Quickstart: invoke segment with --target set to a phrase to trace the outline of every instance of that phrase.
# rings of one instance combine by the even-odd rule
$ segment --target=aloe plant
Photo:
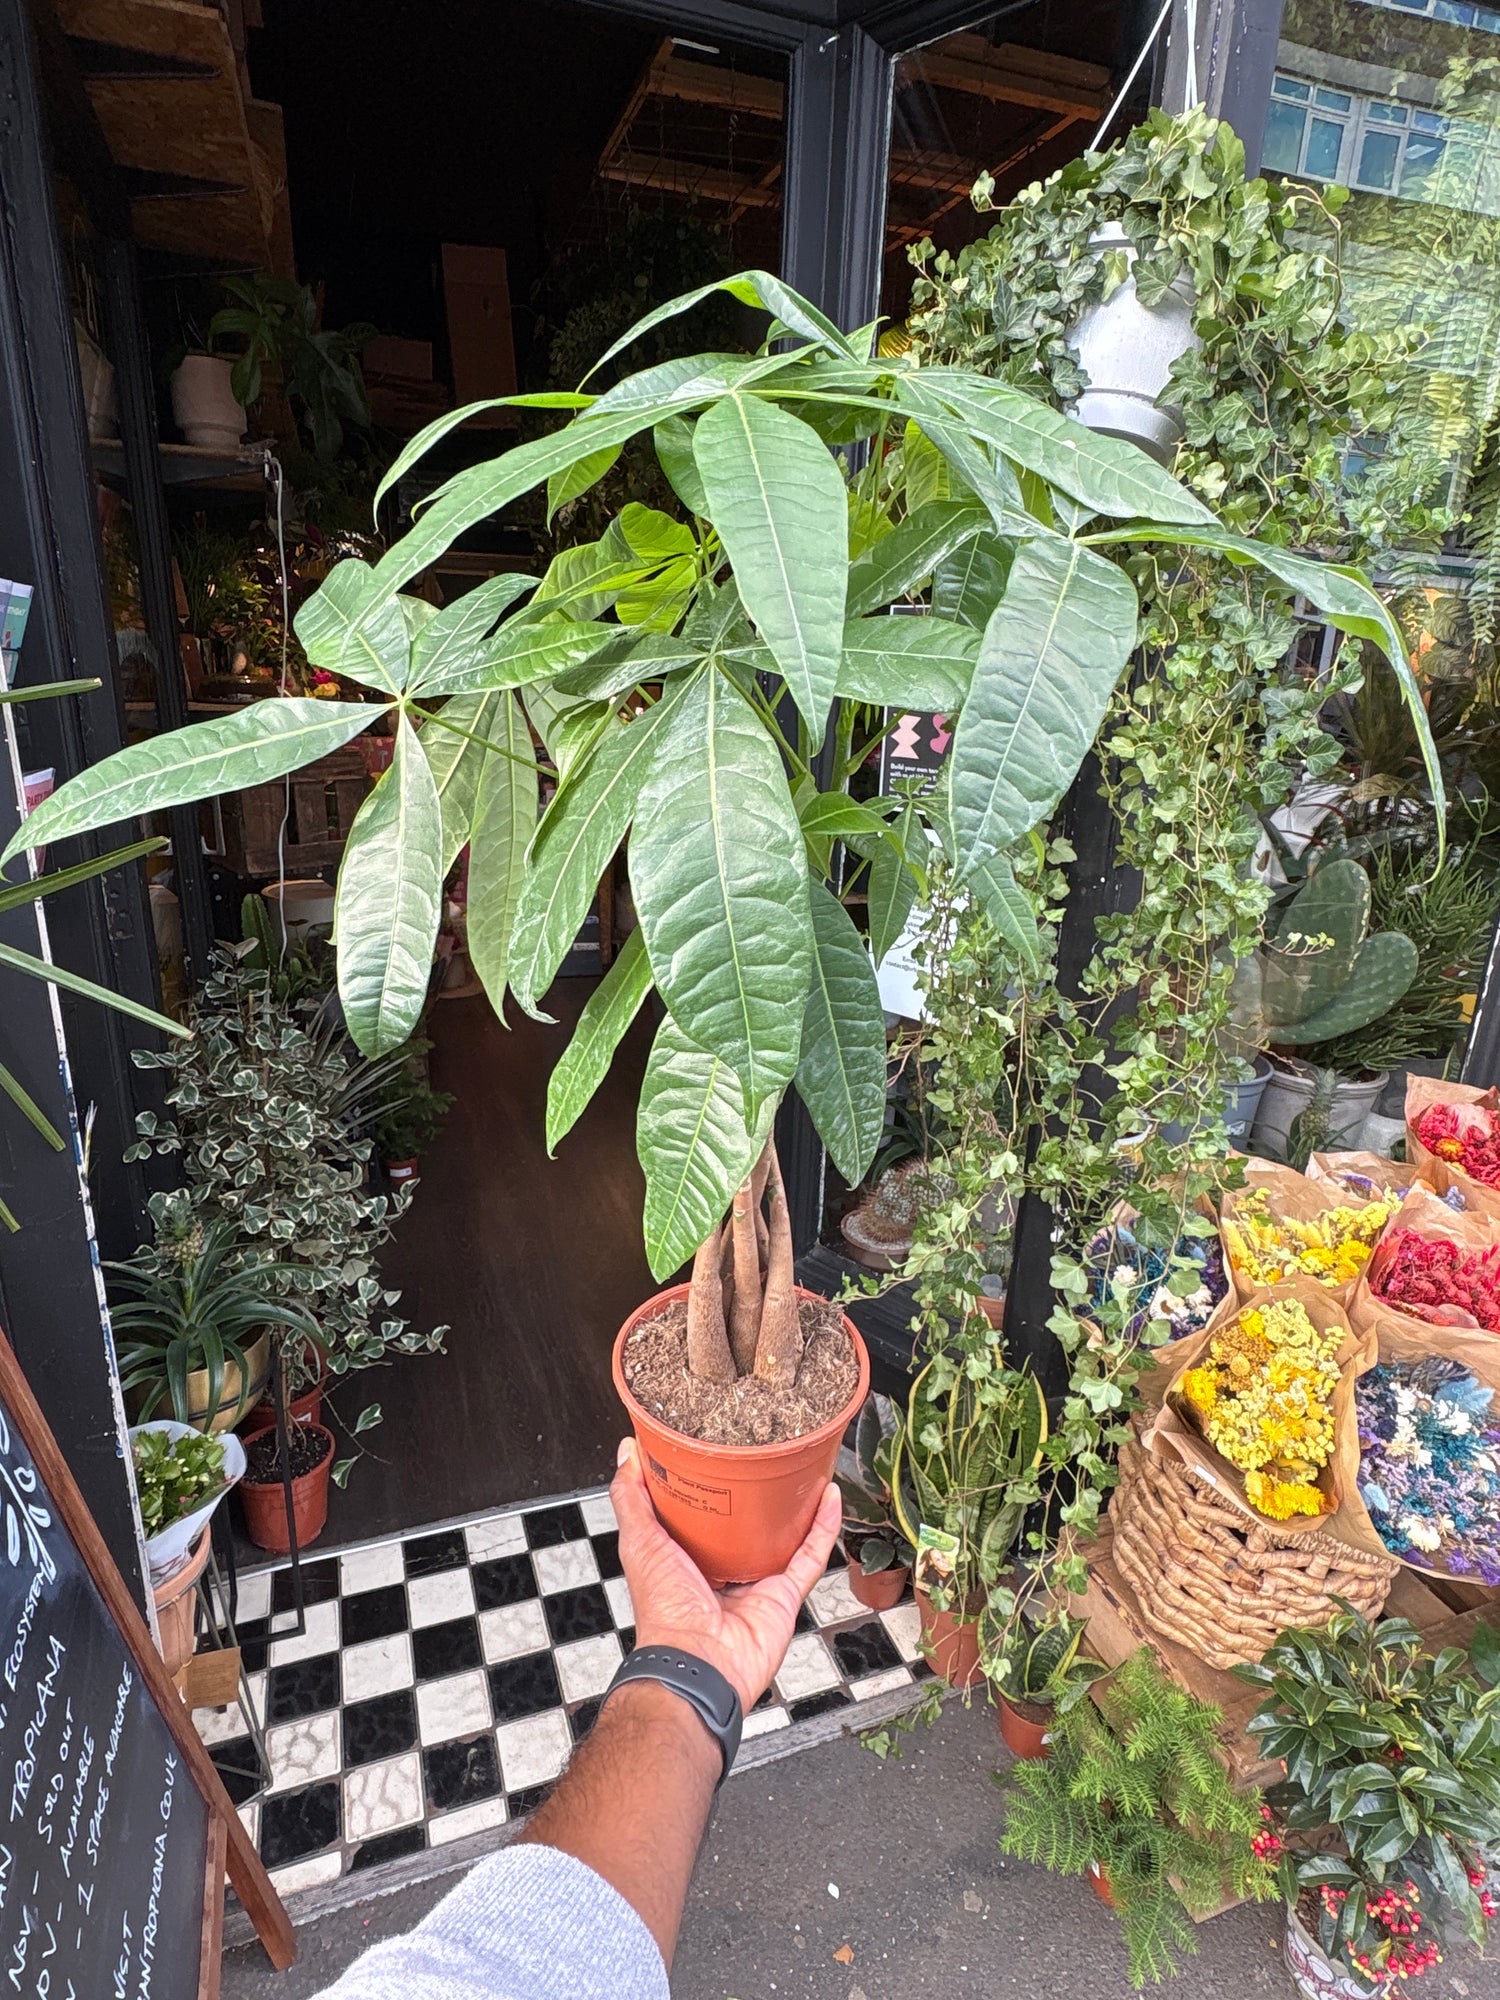
[[[653,985],[666,1009],[647,1067],[638,1120],[649,1262],[665,1277],[706,1244],[761,1155],[778,1098],[795,1083],[845,1179],[862,1179],[881,1134],[886,1076],[881,1007],[867,944],[825,879],[834,840],[873,854],[881,909],[911,901],[930,849],[918,810],[905,801],[853,802],[846,787],[869,748],[836,731],[832,776],[820,754],[837,701],[956,715],[947,789],[930,814],[961,878],[1023,958],[1038,959],[1036,924],[1007,852],[1050,815],[1081,764],[1136,641],[1137,601],[1127,570],[1109,554],[1156,542],[1208,548],[1263,568],[1341,627],[1384,647],[1426,739],[1413,673],[1384,605],[1360,576],[1231,534],[1197,498],[1131,445],[1094,434],[1011,386],[967,371],[874,356],[874,328],[848,335],[767,272],[744,272],[721,287],[771,315],[776,351],[689,356],[627,376],[606,391],[495,399],[568,413],[563,427],[452,476],[380,562],[341,561],[297,616],[309,661],[374,691],[385,704],[279,698],[130,747],[62,786],[6,852],[281,776],[349,741],[382,712],[395,722],[395,755],[354,822],[340,872],[335,933],[341,998],[352,1036],[367,1053],[387,1052],[411,1034],[426,992],[446,868],[468,843],[470,955],[492,999],[535,1014],[593,899],[600,872],[626,836],[640,927],[594,994],[548,1088],[548,1145],[571,1128]],[[563,551],[539,579],[502,575],[437,611],[405,589],[466,531],[542,484],[553,511],[603,478],[628,440],[647,432],[685,518],[627,506],[597,542]],[[906,475],[855,506],[835,446],[863,439]],[[384,494],[449,430],[486,403],[448,413],[402,451],[381,486]],[[601,364],[717,287],[653,311],[603,357]],[[930,617],[878,616],[932,581]],[[536,733],[557,789],[539,825]]]

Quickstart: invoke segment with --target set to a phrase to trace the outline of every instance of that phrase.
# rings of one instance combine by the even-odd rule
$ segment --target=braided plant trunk
[[[728,1218],[699,1246],[694,1259],[687,1308],[687,1352],[689,1372],[704,1380],[727,1383],[752,1373],[772,1387],[790,1389],[796,1381],[803,1345],[795,1281],[793,1247],[787,1201],[773,1142],[768,1142],[754,1169],[737,1192]]]

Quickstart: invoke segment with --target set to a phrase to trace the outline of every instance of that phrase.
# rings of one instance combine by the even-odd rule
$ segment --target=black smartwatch
[[[657,1646],[637,1647],[620,1665],[602,1699],[606,1702],[617,1689],[631,1682],[656,1681],[687,1701],[719,1744],[723,1761],[719,1784],[728,1775],[740,1744],[743,1722],[742,1702],[736,1690],[715,1667],[688,1652]]]

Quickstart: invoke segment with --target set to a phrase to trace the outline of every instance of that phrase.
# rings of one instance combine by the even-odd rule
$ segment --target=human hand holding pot
[[[837,1486],[827,1485],[810,1531],[783,1571],[754,1584],[714,1590],[687,1553],[661,1528],[652,1503],[634,1438],[620,1445],[619,1468],[609,1492],[620,1530],[619,1553],[634,1608],[637,1645],[678,1648],[710,1663],[733,1685],[747,1714],[779,1668],[792,1636],[799,1607],[824,1570],[841,1522],[842,1508]]]

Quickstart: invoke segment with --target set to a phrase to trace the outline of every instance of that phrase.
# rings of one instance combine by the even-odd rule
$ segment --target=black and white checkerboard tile
[[[303,1562],[306,1631],[296,1635],[290,1573],[285,1567],[240,1577],[237,1622],[253,1702],[263,1722],[272,1778],[265,1788],[241,1709],[198,1710],[195,1719],[280,1892],[289,1894],[327,1884],[343,1874],[482,1832],[535,1809],[594,1719],[600,1697],[633,1639],[633,1616],[609,1498],[596,1493]],[[839,1554],[813,1591],[775,1685],[745,1722],[747,1740],[912,1684],[930,1671],[918,1656],[918,1615],[911,1600],[875,1615],[852,1597]]]

